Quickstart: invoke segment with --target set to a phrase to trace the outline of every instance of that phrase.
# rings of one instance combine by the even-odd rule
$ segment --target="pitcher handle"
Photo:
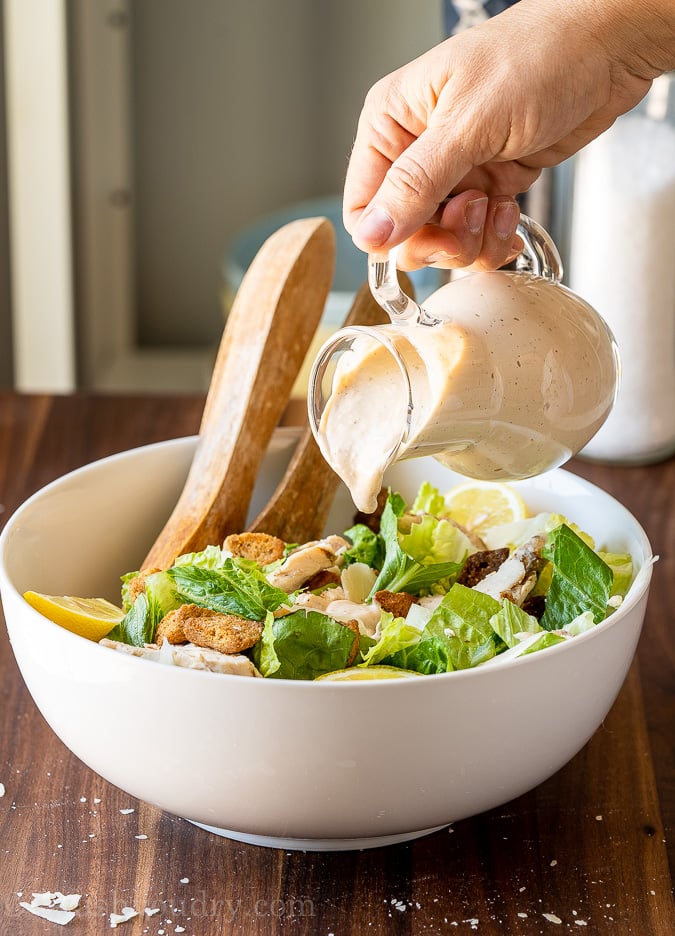
[[[393,247],[387,254],[371,253],[368,258],[368,281],[372,294],[381,307],[388,313],[392,322],[396,324],[412,323],[432,326],[439,321],[419,305],[401,289],[398,280],[396,264],[397,247]],[[544,228],[528,216],[521,214],[517,232],[524,242],[524,248],[515,261],[516,270],[539,276],[556,283],[561,281],[563,274],[562,260],[553,240]]]

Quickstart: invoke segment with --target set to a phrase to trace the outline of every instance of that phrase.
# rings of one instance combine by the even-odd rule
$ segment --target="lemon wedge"
[[[528,516],[526,504],[514,488],[506,483],[473,480],[457,485],[445,494],[445,508],[451,519],[468,531],[480,536],[491,527],[524,519]]]
[[[374,680],[418,677],[422,674],[412,671],[392,666],[380,665],[374,665],[366,667],[353,667],[327,673],[320,676],[316,677],[315,681],[332,681],[337,682],[359,680]]]
[[[67,596],[54,596],[28,591],[24,595],[24,599],[36,610],[47,618],[74,633],[91,640],[98,641],[108,634],[111,629],[123,619],[124,611],[104,598],[83,598]]]

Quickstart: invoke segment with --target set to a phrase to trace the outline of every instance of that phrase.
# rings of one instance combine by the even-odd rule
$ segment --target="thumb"
[[[458,139],[448,138],[447,130],[431,126],[409,145],[389,167],[378,189],[359,217],[352,231],[353,242],[364,251],[393,247],[407,239],[433,217],[439,206],[474,165]]]

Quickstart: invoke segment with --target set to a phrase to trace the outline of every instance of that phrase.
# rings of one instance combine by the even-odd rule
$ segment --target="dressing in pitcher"
[[[524,215],[517,231],[526,243],[515,272],[500,271],[471,274],[440,288],[419,307],[399,289],[394,256],[369,258],[369,280],[374,296],[391,316],[391,325],[342,329],[321,348],[310,375],[309,414],[312,428],[325,459],[346,484],[358,509],[373,512],[386,468],[396,460],[430,454],[462,475],[483,480],[514,480],[533,476],[561,465],[582,448],[605,421],[616,395],[619,364],[616,346],[606,324],[594,309],[560,283],[562,272],[559,255],[547,233]]]

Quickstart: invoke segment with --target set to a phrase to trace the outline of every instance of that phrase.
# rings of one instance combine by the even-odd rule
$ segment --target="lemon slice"
[[[413,671],[391,666],[379,665],[364,667],[353,667],[324,674],[316,678],[315,681],[335,681],[337,682],[359,680],[374,680],[418,677],[422,674]]]
[[[480,536],[491,527],[524,519],[529,515],[524,501],[514,488],[507,484],[496,482],[473,480],[457,485],[445,494],[445,507],[451,519],[468,531]]]
[[[67,596],[54,596],[28,591],[24,595],[25,600],[36,610],[47,618],[74,633],[94,641],[98,641],[108,634],[113,627],[123,619],[124,611],[104,598],[83,598]]]

